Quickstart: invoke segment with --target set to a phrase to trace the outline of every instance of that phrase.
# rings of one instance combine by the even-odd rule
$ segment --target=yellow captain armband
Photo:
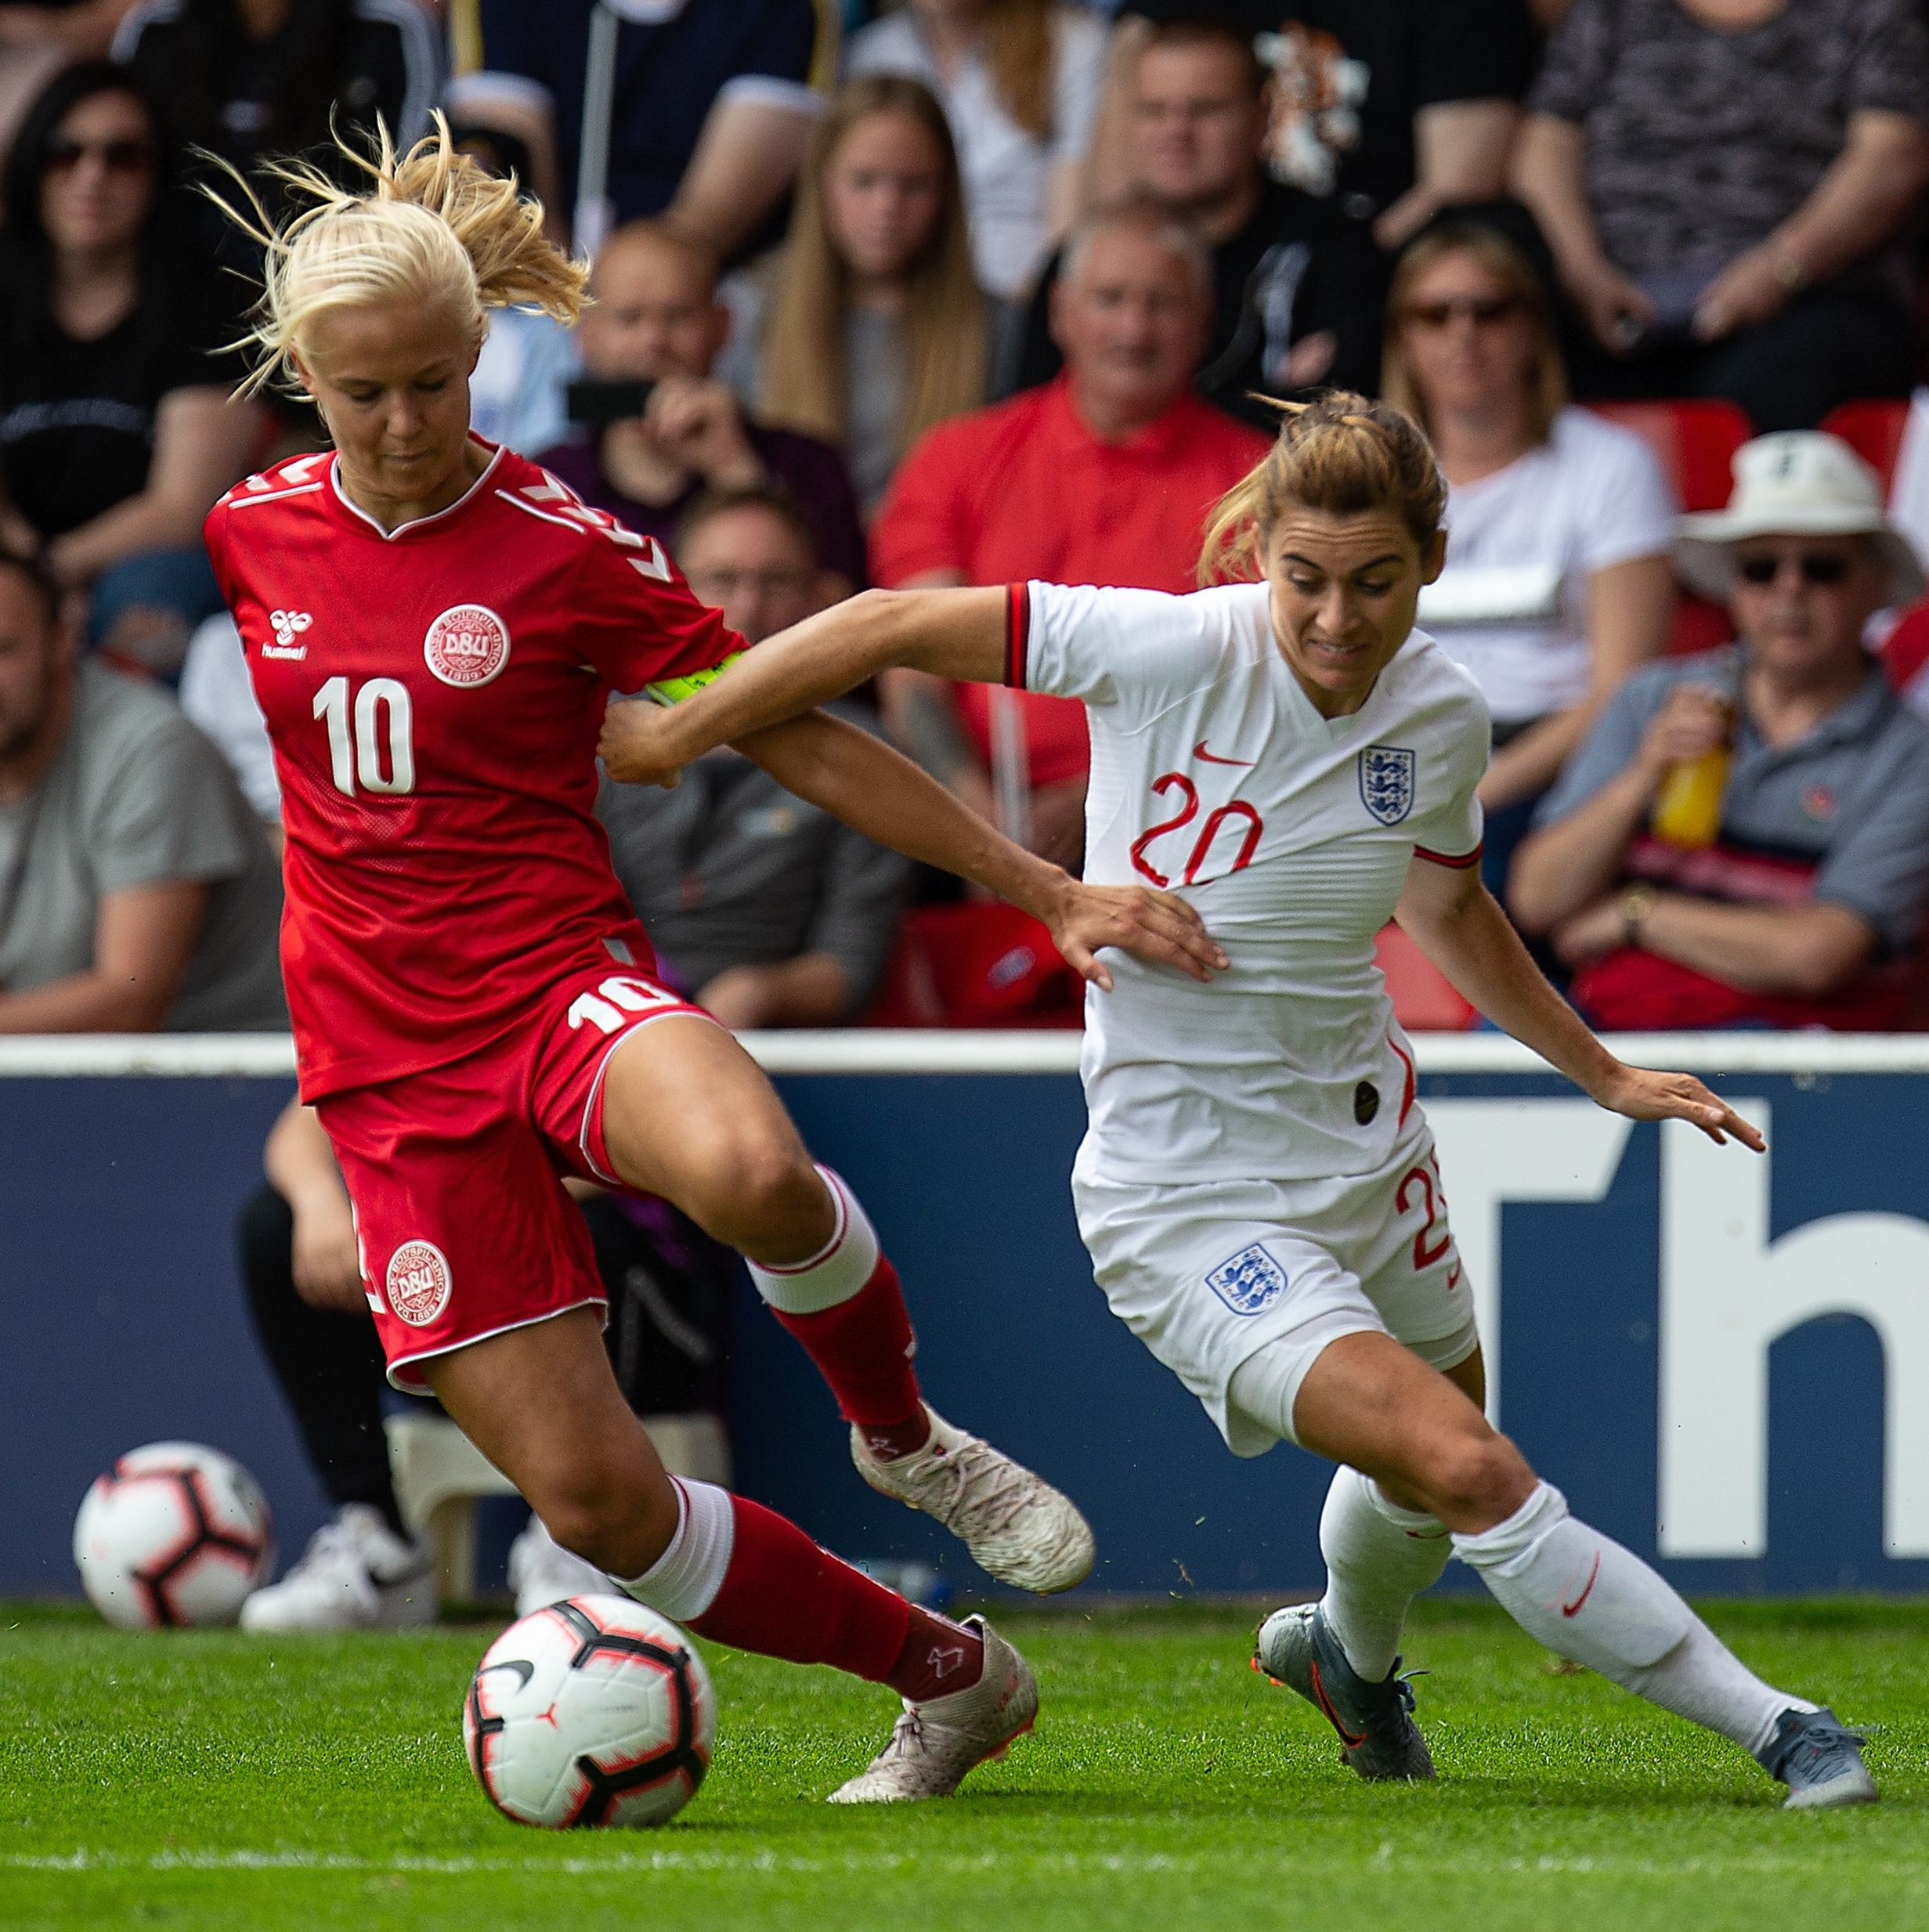
[[[707,688],[746,653],[739,651],[713,666],[649,684],[645,687],[641,695],[660,706],[670,706],[686,700]]]

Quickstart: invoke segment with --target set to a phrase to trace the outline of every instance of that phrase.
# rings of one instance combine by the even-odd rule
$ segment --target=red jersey
[[[594,752],[607,696],[713,668],[744,647],[715,612],[698,603],[654,540],[627,531],[519,455],[496,448],[482,475],[454,505],[388,533],[344,497],[333,455],[303,456],[237,486],[209,514],[204,533],[217,578],[238,627],[275,753],[286,837],[283,966],[305,1100],[461,1060],[503,1032],[546,986],[588,960],[652,966],[648,946],[611,871],[606,836],[592,812],[599,784]]]

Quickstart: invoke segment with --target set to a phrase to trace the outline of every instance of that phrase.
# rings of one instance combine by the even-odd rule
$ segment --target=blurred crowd
[[[556,238],[592,258],[594,305],[576,332],[521,311],[496,316],[473,384],[475,427],[672,550],[692,587],[753,644],[860,588],[1050,579],[1188,590],[1208,508],[1259,457],[1282,400],[1333,385],[1387,396],[1425,425],[1450,486],[1448,562],[1421,616],[1484,689],[1494,719],[1486,878],[1589,1017],[1607,1026],[1918,1024],[1929,850],[1929,623],[1915,543],[1929,537],[1929,391],[1924,392],[1929,28],[1916,0],[80,0],[0,10],[0,1031],[276,1027],[277,788],[240,650],[200,547],[200,522],[219,493],[262,464],[327,446],[312,412],[282,399],[233,400],[250,251],[205,192],[276,203],[270,162],[386,130],[405,145],[442,109],[467,152],[540,196]],[[1078,1023],[1077,989],[1038,927],[867,844],[724,750],[672,794],[605,787],[616,870],[677,984],[734,1027]],[[1077,706],[900,672],[847,706],[1011,836],[1074,869],[1082,859],[1087,742]],[[1468,1019],[1396,944],[1382,954],[1403,1017]]]

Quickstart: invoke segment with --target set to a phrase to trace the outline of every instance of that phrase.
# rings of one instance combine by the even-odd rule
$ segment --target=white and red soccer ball
[[[491,1645],[479,1663],[464,1706],[464,1737],[471,1769],[487,1797],[510,1819],[546,1828],[653,1825],[664,1822],[688,1802],[706,1772],[715,1738],[715,1698],[705,1665],[677,1626],[629,1598],[587,1594],[551,1605],[515,1623]]]
[[[125,1628],[233,1624],[245,1598],[266,1580],[275,1562],[272,1519],[266,1500],[254,1479],[234,1460],[205,1445],[172,1442],[150,1444],[123,1456],[92,1484],[81,1504],[74,1529],[74,1558],[86,1594],[107,1621]]]

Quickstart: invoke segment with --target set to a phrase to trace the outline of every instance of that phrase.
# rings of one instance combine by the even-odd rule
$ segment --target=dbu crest
[[[1236,1316],[1256,1316],[1277,1299],[1289,1285],[1287,1274],[1264,1248],[1255,1243],[1211,1269],[1205,1277],[1207,1284]]]
[[[1375,745],[1360,751],[1358,761],[1360,793],[1367,811],[1378,821],[1389,826],[1403,821],[1411,811],[1414,797],[1417,754],[1411,749]]]

